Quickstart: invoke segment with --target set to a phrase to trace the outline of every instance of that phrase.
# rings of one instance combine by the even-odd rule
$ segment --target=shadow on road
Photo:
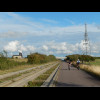
[[[100,83],[100,76],[96,76],[98,75],[93,74],[90,72],[84,71],[84,73],[88,74],[90,77],[85,77],[88,79],[90,79],[94,81],[99,81]],[[92,76],[93,77],[91,77],[91,76]]]
[[[55,87],[84,87],[81,85],[79,85],[72,83],[69,84],[60,82],[55,81]]]
[[[61,70],[70,70],[67,68],[65,69],[58,69]],[[79,70],[77,69],[69,69],[72,70]]]
[[[69,70],[67,66],[66,68],[59,68],[59,70]],[[73,67],[71,67],[70,70],[79,70],[77,68]]]

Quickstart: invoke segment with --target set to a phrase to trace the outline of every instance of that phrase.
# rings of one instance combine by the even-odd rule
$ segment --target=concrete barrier
[[[56,78],[57,72],[60,66],[59,64],[58,66],[48,78],[41,86],[42,87],[53,87],[54,86],[54,82]]]

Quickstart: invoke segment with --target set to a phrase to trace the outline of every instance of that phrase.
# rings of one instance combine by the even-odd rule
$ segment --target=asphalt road
[[[60,67],[58,71],[58,79],[57,77],[56,87],[100,87],[100,79],[98,79],[94,77],[82,70],[78,70],[78,69],[72,66],[70,71],[69,69],[68,71],[68,63],[64,62],[62,62]]]

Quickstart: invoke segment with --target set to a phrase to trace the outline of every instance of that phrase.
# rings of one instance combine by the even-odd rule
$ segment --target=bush
[[[11,60],[9,60],[5,57],[0,57],[0,70],[3,70],[12,68],[20,65],[24,65],[28,63],[25,62],[18,62]]]
[[[55,56],[51,55],[47,56],[43,54],[35,53],[28,55],[27,59],[28,57],[28,63],[33,64],[40,64],[52,61],[55,61],[56,60]]]

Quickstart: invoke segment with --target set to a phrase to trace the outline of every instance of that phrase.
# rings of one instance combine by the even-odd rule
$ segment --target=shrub
[[[51,55],[47,56],[43,54],[35,53],[28,55],[27,59],[28,57],[28,63],[33,64],[40,64],[52,61],[56,60],[55,56]]]
[[[11,60],[9,60],[5,57],[0,57],[0,70],[3,70],[12,68],[20,65],[24,65],[28,63],[25,62],[18,62]]]

